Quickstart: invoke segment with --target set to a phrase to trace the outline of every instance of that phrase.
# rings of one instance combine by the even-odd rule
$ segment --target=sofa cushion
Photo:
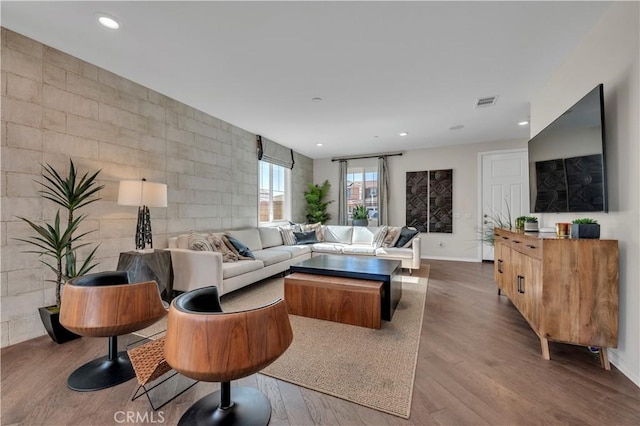
[[[366,255],[370,255],[374,257],[376,249],[370,245],[366,244],[353,244],[351,245],[347,245],[343,246],[342,250],[343,254]]]
[[[275,251],[285,251],[290,253],[293,258],[307,254],[311,252],[310,246],[306,245],[292,245],[294,246],[282,245],[284,246],[273,247],[268,250]]]
[[[341,254],[342,252],[343,244],[324,242],[316,243],[311,245],[313,252],[330,253]]]
[[[266,248],[283,245],[283,240],[280,231],[278,227],[259,227],[258,229],[263,249]]]
[[[373,246],[374,237],[376,233],[379,228],[378,227],[374,227],[354,226],[353,228],[352,239],[351,244],[365,244],[371,246]]]
[[[265,267],[281,262],[286,261],[292,258],[291,252],[274,249],[265,249],[253,252],[256,259],[263,262]]]
[[[177,235],[175,242],[175,248],[186,249],[190,248],[189,247],[189,234],[182,234],[178,236]]]
[[[383,247],[382,247],[375,249],[376,256],[380,257],[401,258],[410,259],[413,257],[413,253],[412,249],[408,248]]]
[[[410,228],[405,226],[401,230],[400,236],[395,245],[395,247],[402,247],[406,248],[410,246],[413,239],[419,234],[418,230],[414,228]]]
[[[211,243],[208,238],[209,234],[197,233],[192,230],[188,236],[188,249],[198,251],[216,251]]]
[[[241,260],[241,261],[229,263],[223,263],[222,270],[223,268],[223,279],[227,279],[236,276],[254,271],[263,268],[264,266],[263,262],[258,260]]]
[[[280,226],[279,228],[283,242],[284,245],[290,245],[288,246],[295,245],[296,243],[296,239],[294,235],[294,231],[299,233],[299,228],[297,228],[291,225],[287,225],[289,226]]]
[[[400,227],[388,226],[387,228],[387,232],[383,242],[382,247],[394,247],[398,239],[399,239],[402,228]]]
[[[317,237],[315,229],[310,231],[302,232],[294,232],[294,235],[296,240],[296,244],[299,245],[312,244],[320,242]]]
[[[257,228],[251,228],[249,229],[237,230],[233,230],[227,231],[227,234],[231,236],[241,242],[246,246],[252,251],[260,250],[263,248],[259,232]]]
[[[324,241],[327,242],[340,243],[347,244],[351,244],[352,239],[353,227],[351,226],[329,225],[325,227],[324,234]]]

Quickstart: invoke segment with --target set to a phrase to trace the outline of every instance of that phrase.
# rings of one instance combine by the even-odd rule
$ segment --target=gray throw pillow
[[[316,232],[317,231],[313,230],[312,231],[300,232],[294,232],[294,236],[296,237],[297,245],[310,244],[317,243],[319,242],[317,238]]]

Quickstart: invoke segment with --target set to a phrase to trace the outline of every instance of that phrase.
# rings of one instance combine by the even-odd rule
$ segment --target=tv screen
[[[601,83],[528,142],[530,195],[530,210],[535,213],[554,212],[607,212],[607,206],[603,88]]]

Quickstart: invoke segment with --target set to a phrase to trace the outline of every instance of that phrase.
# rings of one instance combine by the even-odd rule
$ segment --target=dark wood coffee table
[[[390,321],[402,294],[402,284],[400,274],[401,262],[397,260],[391,260],[362,256],[326,255],[318,255],[309,259],[290,266],[290,273],[299,273],[358,279],[383,282],[383,289],[381,299],[381,316],[383,320]]]

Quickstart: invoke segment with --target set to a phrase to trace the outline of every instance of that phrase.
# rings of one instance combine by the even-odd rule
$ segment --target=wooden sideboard
[[[495,228],[494,273],[499,292],[507,296],[528,322],[540,339],[543,358],[550,359],[548,341],[554,341],[600,348],[600,357],[603,368],[610,370],[606,347],[617,347],[618,331],[618,241],[614,240],[557,238],[555,233],[529,233]]]

